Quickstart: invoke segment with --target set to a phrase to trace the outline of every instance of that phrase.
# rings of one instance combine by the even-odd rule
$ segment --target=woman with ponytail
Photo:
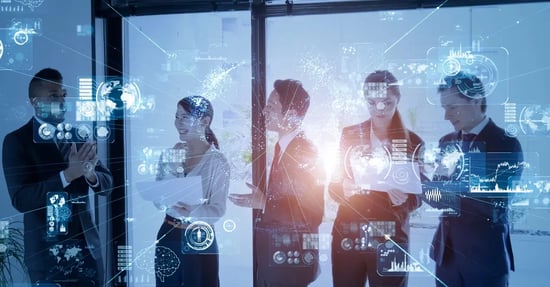
[[[157,236],[157,241],[155,261],[156,286],[216,287],[220,285],[218,276],[219,264],[218,250],[213,227],[214,223],[223,216],[226,210],[226,200],[229,186],[230,168],[225,156],[219,151],[219,145],[216,137],[210,126],[214,113],[212,105],[206,98],[199,96],[189,96],[178,101],[174,124],[180,139],[170,151],[171,160],[164,160],[168,155],[162,154],[157,180],[176,177],[199,177],[201,184],[203,199],[201,204],[194,205],[181,201],[174,205],[166,207],[166,216]],[[174,155],[180,155],[181,159],[174,163]],[[188,189],[194,187],[185,187],[181,189]],[[162,162],[171,162],[166,165]]]

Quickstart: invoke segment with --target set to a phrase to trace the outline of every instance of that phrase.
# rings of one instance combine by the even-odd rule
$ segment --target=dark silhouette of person
[[[269,175],[267,189],[265,193],[258,187],[248,184],[253,192],[248,194],[231,194],[230,200],[238,206],[249,207],[262,210],[260,217],[256,219],[254,229],[256,236],[254,250],[256,254],[256,274],[254,274],[255,286],[270,287],[299,287],[306,286],[315,280],[319,273],[318,228],[322,221],[324,209],[324,176],[315,146],[306,136],[300,127],[309,107],[310,97],[299,81],[290,79],[275,81],[273,90],[263,111],[265,118],[266,129],[279,134]]]
[[[464,180],[457,175],[458,170],[453,170],[441,162],[434,173],[433,181],[440,182],[456,187],[456,190],[447,190],[447,196],[455,196],[455,204],[445,206],[440,202],[424,197],[425,202],[437,208],[450,208],[456,211],[454,216],[440,216],[440,221],[432,242],[431,256],[436,262],[436,286],[471,287],[501,287],[508,286],[509,270],[514,270],[514,261],[511,244],[508,211],[508,183],[511,178],[519,179],[523,169],[523,156],[520,142],[515,138],[509,136],[486,115],[487,103],[483,84],[477,76],[461,71],[455,75],[447,76],[438,89],[442,107],[445,111],[445,118],[454,126],[454,131],[443,136],[439,141],[440,150],[445,151],[450,146],[457,146],[466,157],[470,157],[469,178],[465,184],[467,190],[460,190],[460,184],[452,185],[452,183],[459,183]],[[489,190],[486,192],[471,193],[474,189]],[[495,189],[502,191],[494,194]]]
[[[91,214],[89,189],[100,195],[106,195],[111,191],[112,179],[110,171],[98,160],[95,143],[91,141],[77,144],[67,140],[67,129],[62,133],[44,133],[44,129],[53,132],[56,125],[63,125],[65,118],[65,102],[66,92],[63,86],[63,78],[58,70],[47,68],[36,73],[30,82],[28,96],[36,114],[22,127],[6,135],[3,142],[3,168],[12,204],[16,209],[24,214],[24,233],[25,263],[32,283],[58,283],[64,286],[102,286],[104,282],[104,271],[99,234]],[[35,141],[41,133],[48,136],[42,141]]]
[[[367,281],[371,287],[407,286],[407,272],[390,276],[382,276],[377,267],[377,246],[389,242],[399,245],[399,249],[408,250],[409,234],[409,214],[421,205],[421,199],[419,195],[407,192],[411,191],[393,187],[385,189],[371,185],[374,181],[387,180],[380,177],[379,171],[384,170],[382,166],[397,158],[397,149],[391,148],[396,144],[400,145],[399,157],[403,164],[413,164],[414,150],[424,143],[420,137],[405,127],[397,108],[401,95],[397,79],[389,71],[379,70],[368,75],[365,79],[363,91],[368,104],[370,118],[364,122],[343,128],[339,145],[340,163],[329,185],[329,194],[339,205],[332,232],[332,263],[333,287],[364,287]],[[405,260],[402,255],[398,260]]]
[[[157,180],[162,180],[172,178],[199,177],[201,186],[192,188],[201,188],[204,200],[200,203],[184,201],[185,194],[180,195],[182,199],[173,205],[162,207],[166,212],[165,218],[158,232],[155,253],[156,286],[189,286],[214,287],[219,286],[219,258],[217,241],[213,226],[225,213],[230,176],[230,167],[227,160],[219,148],[218,140],[210,127],[214,114],[213,106],[209,100],[201,96],[190,96],[182,99],[178,102],[174,122],[175,128],[179,135],[180,142],[174,145],[173,150],[182,151],[186,155],[182,161],[164,164],[160,165]],[[154,203],[159,207],[163,203]]]

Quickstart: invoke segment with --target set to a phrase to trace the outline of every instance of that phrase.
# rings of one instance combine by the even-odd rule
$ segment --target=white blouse
[[[226,208],[226,201],[229,189],[230,175],[230,166],[224,155],[212,145],[211,145],[199,162],[186,176],[201,176],[203,196],[206,200],[203,204],[193,206],[192,210],[189,217],[183,217],[176,209],[169,207],[166,210],[166,214],[176,218],[180,218],[189,221],[195,221],[199,220],[204,221],[210,224],[214,224],[218,220],[225,214]]]

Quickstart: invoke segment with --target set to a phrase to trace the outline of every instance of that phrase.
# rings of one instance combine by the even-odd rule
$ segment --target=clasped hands
[[[245,183],[253,192],[246,194],[237,194],[235,193],[229,194],[229,200],[238,206],[251,208],[258,209],[264,209],[266,200],[265,194],[257,187],[249,183]]]
[[[68,167],[63,172],[65,178],[69,183],[78,178],[83,176],[92,184],[97,184],[97,177],[95,171],[95,166],[97,165],[98,161],[96,143],[94,142],[85,142],[78,150],[75,143],[71,143],[68,160]]]
[[[398,189],[392,189],[385,191],[388,195],[391,201],[394,206],[398,206],[404,204],[408,198],[407,194]],[[347,201],[352,195],[358,194],[358,192],[362,189],[351,180],[346,178],[343,182],[344,197]]]

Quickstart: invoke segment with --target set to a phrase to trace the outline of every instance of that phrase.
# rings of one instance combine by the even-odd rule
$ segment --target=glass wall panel
[[[317,145],[326,163],[326,170],[329,174],[334,172],[339,141],[343,127],[359,123],[369,118],[366,101],[363,96],[363,82],[368,74],[377,70],[389,70],[398,78],[401,92],[399,107],[405,125],[424,139],[426,148],[432,148],[443,135],[454,130],[446,119],[436,90],[444,75],[451,74],[459,68],[478,75],[484,84],[488,103],[487,115],[522,143],[525,158],[521,165],[525,167],[519,189],[530,193],[514,192],[510,216],[512,220],[512,243],[517,269],[511,275],[511,286],[525,284],[542,285],[550,278],[542,271],[543,261],[549,254],[550,239],[547,235],[550,228],[547,189],[550,170],[548,165],[549,153],[543,146],[548,139],[547,115],[549,99],[544,91],[545,81],[550,75],[550,58],[547,53],[549,25],[550,7],[547,3],[532,4],[412,10],[323,15],[276,17],[267,19],[267,85],[269,93],[274,80],[290,78],[301,80],[311,97],[311,104],[303,126],[306,133]],[[409,286],[434,286],[434,263],[429,257],[429,249],[440,214],[424,204],[411,214],[410,265],[419,269],[409,273]],[[332,286],[330,244],[321,244],[320,257],[322,267],[320,277],[310,286]],[[325,217],[319,238],[329,240],[338,205],[326,194]],[[527,188],[528,183],[536,184],[535,188]],[[480,235],[480,242],[487,239]]]
[[[45,68],[55,68],[62,74],[64,87],[67,91],[65,102],[65,122],[73,127],[93,124],[94,116],[83,119],[83,110],[78,107],[82,104],[92,106],[92,85],[80,85],[85,82],[90,84],[93,79],[92,68],[93,64],[92,53],[93,28],[92,21],[92,1],[8,1],[0,1],[0,94],[2,115],[0,117],[0,140],[4,139],[6,135],[31,122],[35,111],[29,99],[29,83],[35,74]],[[48,200],[45,196],[39,203],[28,200],[33,195],[23,194],[24,205],[31,204],[37,208],[31,211],[21,212],[15,209],[7,187],[4,171],[11,169],[4,165],[0,170],[0,286],[31,286],[25,267],[20,265],[14,258],[23,258],[23,251],[14,249],[13,240],[19,238],[15,229],[24,232],[23,215],[46,210]],[[44,154],[44,148],[48,150],[49,142],[40,137],[32,138],[32,134],[27,134],[28,138],[20,139],[27,149],[27,159],[32,154],[37,155],[28,161],[23,173],[14,175],[12,168],[11,182],[35,182],[51,164],[50,154]],[[107,239],[105,220],[105,208],[104,197],[98,200],[90,193],[89,198],[92,208],[96,206],[96,223],[100,230],[101,247],[104,256]],[[76,274],[70,272],[70,265],[76,264],[82,254],[77,249],[73,256],[68,256],[64,262],[48,266],[47,272],[66,272],[68,278]],[[47,237],[47,227],[51,226],[44,211],[44,219],[39,223],[28,220],[24,223],[28,229],[43,230],[37,241]],[[101,161],[105,163],[106,143],[98,143],[98,151]],[[54,249],[44,254],[52,262],[60,258]],[[6,145],[4,154],[13,155],[17,153],[17,147]],[[60,243],[59,248],[63,252],[69,245],[52,239],[52,243]],[[48,186],[46,192],[59,192],[59,188]],[[21,161],[8,163],[13,166],[21,163],[22,157],[18,157]],[[32,188],[32,192],[40,192],[40,190]],[[12,185],[10,191],[18,189]],[[7,165],[9,160],[2,162]],[[59,215],[55,220],[62,219]],[[32,245],[26,250],[32,250]]]
[[[199,95],[204,96],[212,102],[214,113],[211,126],[219,141],[220,149],[229,162],[231,169],[230,193],[246,193],[250,191],[244,182],[251,182],[251,119],[250,115],[251,101],[250,37],[251,33],[249,12],[225,12],[218,13],[168,15],[133,17],[125,19],[125,27],[128,36],[125,62],[128,68],[125,74],[125,81],[139,92],[134,102],[135,109],[126,109],[126,162],[128,177],[128,214],[129,246],[120,246],[124,249],[131,249],[132,266],[128,272],[112,279],[116,282],[126,282],[131,286],[154,286],[155,278],[164,279],[172,275],[178,263],[168,260],[173,253],[166,251],[166,261],[157,258],[160,268],[156,274],[154,269],[155,241],[164,217],[164,211],[153,204],[144,193],[160,193],[162,188],[148,190],[142,186],[143,182],[154,182],[161,153],[181,141],[174,124],[178,101],[186,96]],[[251,210],[237,207],[227,200],[225,215],[215,223],[214,229],[220,256],[220,278],[222,286],[252,286],[252,257]]]

